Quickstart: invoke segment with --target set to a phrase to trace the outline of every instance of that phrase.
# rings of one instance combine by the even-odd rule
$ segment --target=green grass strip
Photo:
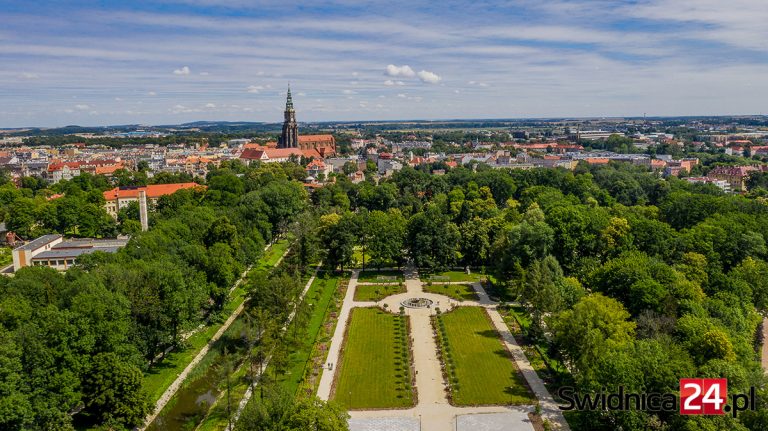
[[[414,405],[410,371],[411,360],[408,341],[407,317],[391,314],[376,308],[353,308],[340,364],[333,398],[345,408],[351,409],[404,408]]]

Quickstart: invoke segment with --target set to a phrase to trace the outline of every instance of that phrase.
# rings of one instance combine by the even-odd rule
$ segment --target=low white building
[[[47,266],[62,271],[69,269],[74,264],[77,257],[98,251],[113,253],[127,244],[128,239],[76,239],[64,240],[62,235],[54,234],[42,236],[24,245],[18,247],[13,250],[13,268],[14,272],[28,266]]]

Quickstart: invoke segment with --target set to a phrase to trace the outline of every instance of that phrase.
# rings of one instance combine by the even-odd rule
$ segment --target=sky
[[[763,0],[470,0],[410,1],[328,0],[298,1],[288,0],[32,1],[0,0],[0,127],[49,127],[66,125],[173,124],[200,120],[281,122],[287,85],[291,85],[298,121],[328,121],[434,119],[768,114],[768,7]]]

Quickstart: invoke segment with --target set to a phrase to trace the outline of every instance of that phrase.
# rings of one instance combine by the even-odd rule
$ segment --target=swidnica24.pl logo
[[[735,393],[728,397],[728,388],[727,379],[719,378],[685,378],[679,380],[679,394],[669,393],[639,393],[627,392],[623,386],[619,386],[617,392],[610,392],[602,391],[597,393],[583,394],[576,392],[574,388],[565,386],[558,389],[557,393],[564,403],[558,407],[563,411],[576,410],[588,410],[621,411],[638,410],[652,412],[671,412],[678,411],[683,415],[723,415],[730,412],[734,418],[740,411],[755,410],[756,400],[755,388],[751,387],[748,394]]]

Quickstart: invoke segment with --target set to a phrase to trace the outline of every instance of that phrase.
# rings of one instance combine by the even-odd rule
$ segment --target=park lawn
[[[355,301],[378,301],[392,295],[406,292],[406,289],[404,285],[396,284],[358,284],[355,289],[354,298]]]
[[[330,275],[327,279],[320,276],[315,279],[307,293],[305,299],[312,307],[311,315],[304,328],[297,328],[293,323],[287,330],[285,339],[289,341],[294,339],[294,330],[296,343],[291,346],[292,352],[290,356],[286,375],[278,376],[277,382],[286,389],[286,393],[295,394],[304,376],[305,370],[308,364],[312,350],[326,315],[327,310],[333,299],[334,295],[338,288],[339,276]]]
[[[414,405],[414,401],[410,371],[411,358],[408,344],[407,317],[389,313],[377,308],[354,308],[352,310],[341,361],[336,372],[333,399],[346,409],[363,409],[406,408]]]
[[[229,315],[242,304],[246,295],[242,282],[230,295],[229,301],[225,304],[218,320],[198,331],[187,339],[185,349],[171,351],[162,362],[156,364],[144,374],[144,387],[147,391],[153,404],[157,401],[177,377],[207,343],[219,329]],[[251,271],[265,270],[272,267],[287,250],[290,244],[290,239],[285,238],[272,245]]]
[[[269,270],[274,267],[290,246],[293,238],[289,235],[275,243],[266,251],[258,264],[253,268],[259,270]]]
[[[430,285],[424,284],[423,289],[427,292],[443,295],[459,301],[477,301],[479,298],[473,287],[467,284],[434,284]]]
[[[459,406],[478,405],[534,404],[535,398],[528,388],[522,375],[516,367],[509,353],[503,345],[498,333],[492,325],[484,309],[480,307],[459,307],[453,311],[440,315],[439,319],[443,321],[447,343],[443,337],[439,336],[442,357],[446,359],[449,349],[451,358],[448,368],[452,404]]]
[[[481,279],[486,277],[484,274],[472,272],[471,274],[467,274],[463,271],[443,271],[445,272],[432,273],[424,272],[424,280],[436,282],[479,282]]]
[[[366,270],[360,272],[358,276],[358,282],[363,283],[387,283],[403,281],[404,277],[402,271],[396,270]]]

